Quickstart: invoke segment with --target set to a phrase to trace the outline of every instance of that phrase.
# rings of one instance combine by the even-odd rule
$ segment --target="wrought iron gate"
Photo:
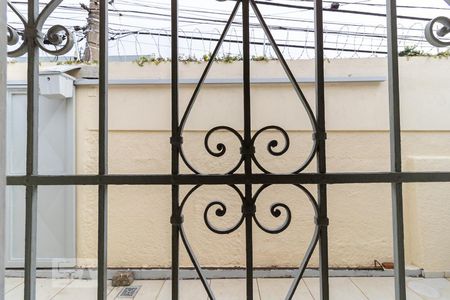
[[[43,25],[50,14],[64,0],[53,0],[39,13],[39,0],[28,0],[28,20],[8,1],[10,8],[19,16],[25,27],[22,44],[15,50],[9,53],[10,57],[28,54],[27,164],[25,176],[11,176],[7,178],[7,185],[26,186],[25,299],[35,299],[36,263],[36,241],[37,187],[43,185],[93,185],[98,187],[98,299],[106,299],[107,273],[107,227],[108,185],[170,185],[172,189],[172,216],[170,220],[172,227],[172,299],[179,299],[179,263],[180,237],[210,298],[215,297],[189,244],[183,228],[183,208],[190,195],[203,185],[227,185],[233,188],[242,201],[242,214],[239,222],[226,229],[214,227],[208,218],[208,212],[213,208],[218,217],[224,216],[228,210],[224,203],[215,201],[208,204],[203,218],[208,228],[218,234],[227,234],[245,225],[247,299],[253,299],[253,238],[253,226],[272,234],[283,232],[291,223],[291,209],[283,203],[273,203],[270,212],[273,217],[280,217],[283,211],[286,218],[280,227],[273,229],[265,227],[256,216],[257,199],[261,192],[271,185],[292,185],[304,192],[309,199],[315,213],[315,231],[307,252],[300,264],[290,290],[286,292],[286,299],[291,299],[297,287],[314,249],[319,243],[320,265],[321,299],[329,299],[327,228],[327,184],[370,183],[390,183],[392,187],[393,222],[396,299],[405,299],[405,280],[402,182],[437,182],[450,181],[450,173],[410,173],[402,172],[401,162],[399,92],[396,11],[396,0],[387,0],[388,49],[391,154],[391,170],[383,173],[326,173],[326,146],[323,37],[322,0],[315,0],[315,74],[316,112],[312,111],[302,91],[276,43],[260,11],[256,0],[237,0],[219,41],[195,89],[185,112],[179,111],[178,60],[172,58],[172,134],[170,141],[172,148],[172,174],[156,175],[108,175],[108,46],[108,0],[100,0],[99,116],[99,158],[98,175],[48,176],[37,172],[38,85],[39,49],[54,55],[67,53],[72,46],[70,34],[63,26],[53,26],[46,34],[42,32]],[[214,127],[205,135],[205,148],[210,155],[220,157],[227,151],[225,144],[219,143],[214,150],[210,148],[209,137],[217,131],[226,131],[233,134],[240,141],[240,157],[235,167],[225,174],[202,174],[191,165],[183,151],[183,129],[200,90],[240,6],[242,5],[244,125],[243,135],[235,129],[225,126]],[[282,149],[277,148],[279,141],[273,139],[267,146],[267,151],[274,156],[282,156],[289,147],[289,135],[282,127],[274,126],[251,128],[251,91],[249,15],[252,8],[256,15],[310,120],[313,131],[313,145],[309,157],[292,174],[273,174],[257,159],[255,141],[262,132],[271,131],[280,132],[284,139]],[[171,0],[172,40],[172,57],[178,58],[178,0]],[[21,43],[13,28],[8,28],[8,43],[12,45]],[[307,173],[302,171],[315,159],[317,160],[317,173]],[[317,184],[318,192],[316,198],[305,188],[304,184]],[[181,199],[179,189],[183,185],[194,187]],[[193,174],[180,174],[181,161],[191,170]],[[47,44],[54,46],[59,50],[48,50]],[[244,173],[237,173],[240,166],[244,168]]]

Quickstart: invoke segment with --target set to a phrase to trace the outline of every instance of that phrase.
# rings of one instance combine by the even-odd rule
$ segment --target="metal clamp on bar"
[[[183,224],[184,220],[184,216],[182,215],[172,215],[170,219],[171,224],[174,225],[179,225]]]
[[[251,155],[255,154],[255,149],[254,145],[243,145],[240,149],[240,153],[243,155]]]
[[[170,142],[171,144],[179,147],[180,146],[183,144],[183,137],[181,136],[173,136],[171,137],[170,138]]]
[[[42,38],[43,36],[41,32],[34,26],[26,25],[24,31],[24,36],[25,36],[27,40],[32,41],[36,39],[37,38]]]
[[[329,219],[326,217],[315,217],[315,224],[319,226],[320,227],[325,227],[329,225]]]
[[[317,141],[326,140],[327,138],[327,133],[325,132],[314,132],[312,135],[313,140],[319,140]]]
[[[242,206],[242,212],[244,215],[245,216],[251,216],[255,215],[256,211],[256,205],[253,203],[244,203]]]

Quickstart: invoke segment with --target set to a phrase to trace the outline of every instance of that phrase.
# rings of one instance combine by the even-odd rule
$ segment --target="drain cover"
[[[121,292],[120,293],[117,298],[134,298],[137,294],[141,286],[131,286],[123,288]]]

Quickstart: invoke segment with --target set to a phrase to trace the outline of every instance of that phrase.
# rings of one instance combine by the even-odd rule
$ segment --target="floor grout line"
[[[113,287],[107,294],[107,296],[111,295],[114,290],[119,289],[121,288],[119,287]]]
[[[262,300],[261,291],[259,285],[259,278],[256,278],[256,283],[258,291],[259,299]]]
[[[162,290],[164,286],[168,280],[164,280],[156,296],[155,300],[158,300],[159,296],[160,297]]]
[[[7,291],[6,291],[5,295],[6,295],[15,289],[19,286],[24,284],[23,279],[21,283],[20,281],[18,284],[11,288]]]
[[[211,290],[212,290],[211,285],[211,281],[212,280],[208,279],[208,284]],[[207,294],[206,296],[206,300],[209,300],[209,298]]]
[[[369,298],[359,286],[353,281],[351,277],[348,277],[348,278],[353,285],[358,289],[367,300],[371,300]]]
[[[5,295],[6,295],[13,292],[15,290],[21,286],[24,286],[24,283],[23,282],[14,287],[9,290]]]
[[[73,279],[71,280],[63,287],[53,296],[50,298],[50,300],[53,299],[59,294],[66,288],[75,280]]]
[[[300,284],[302,281],[305,285],[307,289],[313,300],[316,300],[312,292],[311,291],[311,290],[306,281],[302,278]]]
[[[108,292],[107,298],[110,296],[112,296],[113,292],[119,290],[119,292],[117,292],[117,295],[112,299],[117,299],[117,296],[120,294],[120,289],[124,287],[113,287],[109,293]]]

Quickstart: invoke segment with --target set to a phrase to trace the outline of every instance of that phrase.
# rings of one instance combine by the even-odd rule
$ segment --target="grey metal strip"
[[[391,172],[402,172],[401,159],[401,139],[400,116],[399,74],[398,67],[397,22],[396,0],[387,0],[386,4],[387,8],[388,48],[388,74],[390,125],[390,145],[391,167]],[[406,300],[405,279],[404,237],[403,210],[402,183],[392,183],[392,203],[393,225],[394,266],[395,280],[395,294],[397,300]]]
[[[38,170],[38,137],[39,93],[39,49],[34,42],[34,35],[37,33],[36,28],[36,24],[39,13],[39,0],[30,0],[28,3],[28,22],[26,30],[28,58],[27,73],[27,133],[26,156],[26,174],[29,176],[36,175]],[[31,300],[35,299],[36,295],[36,248],[37,214],[37,186],[27,186],[26,191],[25,248],[25,265],[24,288],[24,299]]]
[[[4,299],[5,293],[5,250],[6,234],[5,230],[6,216],[6,201],[5,197],[6,177],[6,97],[7,77],[6,73],[7,65],[7,40],[6,35],[2,34],[0,37],[0,299]],[[6,19],[6,10],[7,8],[6,1],[0,1],[0,32],[6,32],[7,28]]]
[[[26,200],[25,223],[25,263],[24,286],[24,299],[31,300],[36,299],[36,250],[37,220],[37,186],[26,186]]]
[[[315,81],[316,107],[317,129],[317,134],[320,139],[318,140],[317,157],[317,173],[324,174],[327,172],[326,167],[326,139],[325,116],[325,89],[324,66],[323,22],[323,5],[322,0],[314,0],[314,7],[315,45]],[[319,260],[320,282],[320,300],[329,300],[328,242],[328,221],[326,221],[324,226],[319,226]],[[327,184],[318,184],[318,195],[319,217],[322,220],[328,220],[327,211]]]
[[[108,173],[108,40],[109,36],[108,31],[108,0],[100,0],[100,12],[99,16],[100,20],[99,31],[99,162],[98,171],[99,175],[104,175]],[[98,276],[97,299],[106,300],[107,296],[107,236],[108,214],[108,186],[101,183],[98,187]]]
[[[351,77],[338,76],[336,77],[327,77],[324,79],[325,83],[378,83],[386,81],[386,77],[382,76],[359,76]],[[113,79],[109,81],[109,85],[171,85],[171,79]],[[205,79],[203,84],[208,85],[216,84],[219,85],[239,85],[243,84],[242,78],[212,78],[210,79]],[[251,78],[251,84],[289,84],[292,82],[287,78]],[[75,81],[75,86],[90,86],[99,84],[97,79],[86,79],[82,78]],[[185,85],[198,84],[199,80],[197,79],[179,79],[179,85]],[[301,78],[296,78],[298,83],[315,83],[315,78],[311,77],[299,77]],[[24,84],[20,81],[12,81],[7,84],[16,85]]]

